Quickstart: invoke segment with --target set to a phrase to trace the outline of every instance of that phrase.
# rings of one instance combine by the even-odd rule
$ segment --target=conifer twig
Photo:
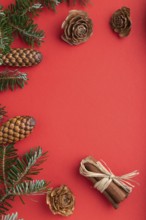
[[[46,160],[46,153],[43,153],[41,148],[39,147],[35,149],[32,149],[21,158],[18,157],[17,152],[13,145],[9,145],[7,146],[0,146],[0,215],[2,214],[6,214],[7,211],[11,208],[11,204],[10,202],[14,200],[15,196],[19,196],[22,200],[21,196],[26,195],[41,195],[47,192],[49,184],[47,181],[43,180],[33,180],[31,176],[36,175],[41,171],[40,165]]]
[[[27,82],[28,81],[27,74],[19,71],[17,70],[5,70],[1,72],[0,73],[0,91],[5,91],[3,90],[11,89],[12,91],[18,87],[23,88],[24,86]]]

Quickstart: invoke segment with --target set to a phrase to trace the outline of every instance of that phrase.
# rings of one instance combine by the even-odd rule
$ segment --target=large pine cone
[[[87,41],[92,34],[93,30],[93,25],[92,21],[88,16],[86,12],[79,10],[71,10],[69,13],[69,14],[65,20],[62,25],[63,33],[63,34],[61,37],[63,40],[71,45],[78,45],[82,43]]]
[[[112,16],[110,22],[110,24],[112,28],[120,37],[124,37],[128,36],[131,30],[131,27],[132,23],[130,17],[130,9],[126,7],[122,7],[122,8],[117,10]]]
[[[18,67],[26,67],[35,65],[40,63],[42,59],[42,54],[39,52],[33,49],[21,48],[14,48],[16,49],[11,49],[9,53],[6,54],[1,56],[0,61],[1,59],[1,65],[13,66]]]
[[[32,131],[36,123],[34,118],[33,118],[29,116],[17,116],[12,118],[3,124],[0,128],[0,145],[2,145],[14,143],[18,141],[27,137]]]
[[[47,194],[46,201],[50,208],[53,214],[59,214],[63,216],[68,216],[72,214],[74,209],[75,200],[74,196],[71,191],[66,185],[62,185],[62,186],[54,188],[55,189],[50,189]]]

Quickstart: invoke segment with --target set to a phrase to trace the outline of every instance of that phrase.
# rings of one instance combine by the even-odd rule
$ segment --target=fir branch
[[[2,9],[2,6],[0,6],[0,51],[4,54],[8,53],[10,49],[10,46],[13,41],[14,40],[12,35],[13,31],[11,26],[10,26],[8,22],[8,18]]]
[[[11,189],[11,193],[15,196],[30,195],[28,194],[34,195],[38,195],[46,193],[48,185],[48,183],[46,181],[42,180],[34,180],[36,181],[32,180],[34,181],[26,181],[17,185],[17,186]]]
[[[7,177],[6,177],[8,172],[13,164],[14,164],[18,156],[17,154],[17,150],[15,149],[13,145],[10,145],[6,146],[0,146],[0,183],[4,183],[5,188],[6,192],[8,187],[7,184],[8,184],[7,181]]]
[[[40,4],[34,0],[16,0],[15,3],[16,4],[11,4],[9,5],[7,11],[6,9],[6,14],[10,16],[11,15],[15,15],[19,14],[19,16],[22,16],[28,13],[30,13],[34,14],[41,9],[42,9],[42,4]]]
[[[17,87],[23,88],[27,82],[28,78],[27,79],[27,74],[25,73],[20,72],[17,70],[11,71],[13,70],[7,70],[0,72],[0,91],[5,91],[3,90],[11,89],[12,91],[17,88],[19,88]]]
[[[39,11],[41,11],[42,8],[47,7],[49,9],[53,9],[62,1],[54,0],[16,0],[15,3],[16,4],[10,4],[8,7],[8,11],[7,9],[8,14],[10,12],[13,14],[19,14],[21,16],[27,13],[29,13],[29,15],[34,13],[34,14]]]
[[[43,194],[47,192],[49,183],[47,181],[43,180],[35,180],[35,182],[32,178],[32,175],[37,175],[42,169],[38,167],[46,160],[46,153],[43,153],[41,148],[39,147],[35,149],[32,149],[21,158],[23,159],[19,159],[17,155],[13,146],[9,146],[4,149],[3,147],[0,147],[0,161],[1,171],[0,171],[2,182],[1,180],[0,187],[1,185],[0,192],[0,215],[5,213],[12,207],[11,205],[11,201],[13,201],[16,196],[20,196],[20,199],[22,195],[28,195],[33,194],[31,195]],[[9,171],[7,171],[8,169],[9,167]],[[2,190],[2,186],[4,186],[3,188]]]
[[[57,5],[61,3],[61,0],[38,0],[38,2],[42,4],[43,7],[48,7],[46,8],[55,10],[56,8],[56,6],[59,6]]]
[[[47,181],[43,180],[32,180],[28,181],[25,181],[15,185],[14,187],[9,188],[9,189],[0,199],[0,203],[2,203],[3,204],[5,209],[8,210],[8,207],[11,207],[10,203],[7,202],[7,200],[14,200],[12,199],[16,196],[31,195],[41,195],[47,192],[49,183]]]
[[[11,214],[10,216],[10,214],[3,216],[2,216],[1,220],[24,220],[22,219],[18,219],[18,213],[15,213]]]
[[[8,173],[8,180],[10,184],[14,187],[18,184],[22,182],[22,181],[31,180],[32,180],[32,175],[37,175],[43,169],[39,167],[46,159],[46,153],[44,153],[42,152],[42,148],[38,147],[37,149],[31,149],[30,152],[25,154],[22,159],[20,159],[18,158],[16,162],[12,167]]]
[[[7,195],[6,193],[5,196],[3,192],[0,197],[0,216],[3,215],[5,215],[10,208],[12,208],[12,205],[11,207],[10,201],[13,201],[13,197]],[[9,199],[9,203],[8,201]]]
[[[10,16],[10,21],[9,23],[13,29],[13,33],[14,32],[20,36],[28,45],[34,46],[34,44],[40,45],[43,41],[44,37],[44,31],[38,29],[38,25],[34,23],[33,19],[32,19],[26,15],[21,16],[20,17],[18,13],[17,15]]]
[[[6,111],[4,106],[1,106],[1,103],[0,106],[0,121],[1,123],[3,119],[6,115]]]
[[[54,10],[59,3],[57,0],[16,0],[16,3],[14,4],[10,4],[8,8],[5,12],[8,18],[8,22],[9,24],[12,28],[14,33],[16,33],[29,45],[34,46],[34,44],[40,45],[43,41],[44,35],[44,31],[40,30],[39,29],[37,24],[34,24],[34,20],[31,17],[35,15],[38,15],[38,13],[43,7],[51,8]]]

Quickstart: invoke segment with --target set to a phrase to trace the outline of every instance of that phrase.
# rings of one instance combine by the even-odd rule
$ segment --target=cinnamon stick
[[[117,209],[119,205],[119,203],[123,201],[128,195],[129,193],[123,189],[114,182],[112,181],[108,187],[103,193],[106,198],[112,203],[113,207]],[[85,163],[85,168],[89,171],[97,173],[102,173],[97,167],[92,164],[88,163]],[[98,177],[89,177],[89,180],[94,184],[98,181],[102,179]],[[92,157],[90,157],[91,160],[95,162],[98,162]]]

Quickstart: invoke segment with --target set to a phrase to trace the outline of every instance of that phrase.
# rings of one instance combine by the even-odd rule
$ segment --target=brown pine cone
[[[35,119],[29,116],[18,116],[10,119],[6,122],[0,127],[0,145],[2,145],[14,143],[18,141],[27,137],[32,131],[36,124]]]
[[[66,185],[62,185],[62,186],[52,189],[49,190],[46,197],[46,201],[50,208],[53,214],[59,214],[63,216],[68,216],[72,214],[74,209],[75,200],[74,196],[71,191]]]
[[[6,54],[1,56],[0,61],[1,59],[1,65],[13,66],[18,67],[26,67],[35,65],[40,63],[42,59],[42,54],[39,52],[33,49],[21,48],[13,48],[15,49],[11,49],[9,53]]]
[[[122,8],[117,10],[112,16],[110,22],[111,27],[120,37],[124,37],[128,36],[131,30],[132,23],[130,17],[130,9],[126,7],[122,7]]]
[[[89,39],[93,32],[93,25],[92,21],[88,16],[86,12],[79,10],[71,10],[69,13],[69,14],[65,20],[62,24],[63,33],[61,37],[64,41],[71,45],[78,45],[82,43],[87,41]]]

